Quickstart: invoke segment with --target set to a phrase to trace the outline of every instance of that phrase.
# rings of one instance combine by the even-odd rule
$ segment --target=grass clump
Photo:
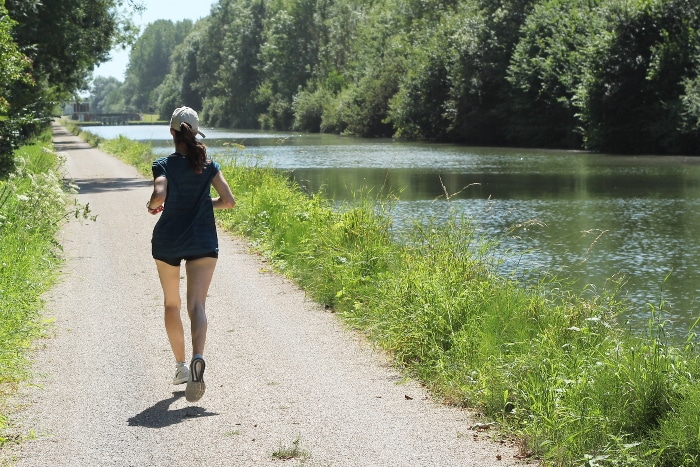
[[[106,140],[99,141],[99,148],[110,154],[118,155],[120,159],[131,165],[135,166],[141,173],[150,175],[153,159],[152,147],[151,144],[134,142],[128,139],[121,134],[118,138]]]
[[[450,403],[477,408],[522,440],[522,454],[538,456],[546,465],[696,466],[700,455],[700,361],[690,335],[685,346],[673,346],[666,337],[660,313],[651,307],[648,334],[638,337],[620,329],[614,318],[629,305],[617,299],[615,290],[583,295],[574,294],[553,279],[526,286],[496,273],[496,261],[487,242],[477,239],[467,220],[455,216],[444,224],[418,225],[399,239],[391,230],[390,203],[364,195],[342,208],[333,205],[320,193],[308,195],[285,174],[236,158],[223,170],[237,197],[237,209],[216,213],[223,226],[249,238],[280,270],[298,282],[316,300],[339,313],[349,324],[367,334],[374,342],[391,352],[402,367],[428,385],[435,394]]]
[[[311,454],[306,450],[301,447],[301,438],[297,437],[292,443],[291,445],[284,445],[281,442],[279,448],[272,453],[272,458],[280,460],[284,460],[299,459],[302,463],[310,458]]]
[[[5,430],[6,416],[4,400],[27,374],[28,363],[26,353],[35,337],[40,335],[42,330],[40,312],[43,305],[41,296],[54,283],[57,269],[61,262],[60,247],[54,238],[66,217],[68,206],[62,182],[58,173],[62,161],[51,148],[51,131],[47,130],[38,141],[18,149],[14,155],[16,170],[0,183],[0,446],[5,440],[1,433]]]

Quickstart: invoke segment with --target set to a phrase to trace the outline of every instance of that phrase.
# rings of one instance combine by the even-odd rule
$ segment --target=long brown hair
[[[200,174],[209,162],[209,159],[206,152],[207,147],[201,142],[197,140],[190,125],[184,122],[180,123],[180,131],[175,131],[175,136],[174,138],[176,145],[183,143],[187,146],[187,153],[184,154],[195,173]]]

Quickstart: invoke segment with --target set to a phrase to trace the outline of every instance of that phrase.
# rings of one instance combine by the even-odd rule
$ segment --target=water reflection
[[[625,318],[637,330],[644,329],[651,305],[664,307],[671,322],[667,328],[679,336],[684,336],[698,315],[699,279],[696,265],[700,263],[700,160],[682,157],[626,157],[567,152],[398,143],[387,140],[369,140],[322,135],[301,135],[289,133],[244,132],[206,129],[206,143],[220,162],[231,156],[230,142],[247,146],[237,157],[254,156],[256,162],[291,171],[291,176],[312,193],[322,188],[332,199],[349,199],[357,189],[366,188],[376,193],[395,193],[400,199],[391,210],[397,232],[414,222],[445,219],[453,213],[468,216],[479,234],[499,242],[496,252],[503,260],[501,271],[535,281],[545,270],[576,281],[580,290],[589,283],[598,288],[610,286],[610,278],[624,276],[627,280],[623,290],[635,306]],[[157,153],[166,155],[173,149],[167,126],[145,127],[100,127],[93,131],[109,139],[121,133],[132,139],[151,141]]]

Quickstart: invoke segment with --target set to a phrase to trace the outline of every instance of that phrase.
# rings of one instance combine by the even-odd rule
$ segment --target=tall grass
[[[60,247],[54,238],[66,215],[67,205],[62,182],[58,173],[61,161],[51,147],[51,131],[47,130],[40,140],[19,149],[14,154],[16,169],[7,179],[0,181],[0,446],[5,440],[2,434],[6,422],[5,399],[27,374],[28,362],[26,353],[32,342],[42,331],[41,321],[42,295],[54,283],[57,267],[61,263]]]
[[[237,209],[216,213],[223,226],[250,239],[281,271],[298,282],[316,300],[337,312],[346,322],[392,353],[399,365],[429,386],[435,395],[449,403],[476,408],[522,440],[522,455],[534,455],[548,465],[587,465],[692,466],[700,461],[700,361],[690,335],[686,346],[672,346],[666,338],[660,313],[651,306],[648,335],[634,336],[616,326],[615,316],[630,306],[617,300],[614,292],[583,296],[567,291],[565,285],[552,280],[528,287],[497,274],[489,243],[477,238],[466,220],[456,216],[446,224],[420,225],[398,240],[390,229],[390,200],[361,196],[353,203],[337,208],[320,193],[307,194],[284,174],[235,157],[223,170],[237,197]]]

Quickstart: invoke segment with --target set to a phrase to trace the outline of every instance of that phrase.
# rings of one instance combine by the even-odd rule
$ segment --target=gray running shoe
[[[186,364],[178,364],[176,369],[176,373],[173,379],[173,385],[177,385],[185,383],[189,380],[190,371]]]
[[[185,391],[186,400],[190,402],[196,402],[201,399],[205,391],[205,384],[203,378],[205,367],[205,362],[203,358],[199,357],[192,358],[190,365],[190,376]]]

